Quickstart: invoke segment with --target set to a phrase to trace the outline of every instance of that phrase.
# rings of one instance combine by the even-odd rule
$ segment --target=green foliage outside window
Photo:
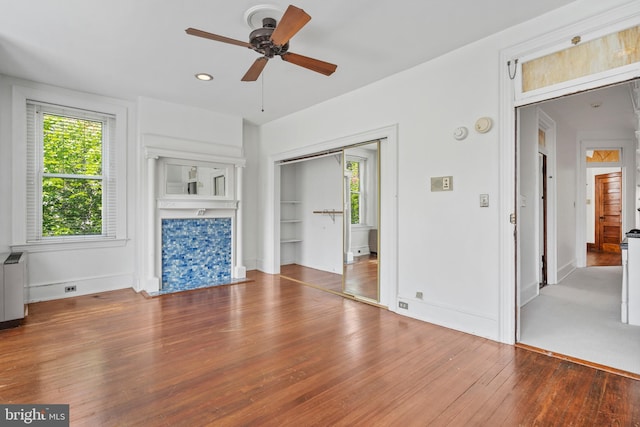
[[[360,224],[360,196],[361,186],[360,167],[360,163],[355,161],[347,161],[347,170],[351,171],[350,191],[351,213],[351,224]]]
[[[42,236],[102,235],[102,151],[103,131],[102,122],[47,114],[43,114],[43,167],[42,190]]]

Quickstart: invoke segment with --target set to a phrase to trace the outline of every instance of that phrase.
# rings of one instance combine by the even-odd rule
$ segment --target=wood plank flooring
[[[372,301],[378,301],[378,261],[376,255],[363,255],[355,258],[353,263],[346,266],[345,271],[347,276],[346,283],[343,284],[343,275],[316,269],[296,264],[281,265],[280,275],[285,278],[294,280],[299,282],[335,293],[361,297],[365,298]]]
[[[604,252],[587,248],[587,266],[618,266],[622,265],[622,257],[621,252]]]
[[[330,426],[485,426],[640,425],[640,382],[555,358],[407,318],[379,308],[328,293],[280,277],[250,272],[253,282],[147,298],[128,290],[33,304],[23,327],[0,331],[0,401],[4,403],[70,403],[71,426]]]

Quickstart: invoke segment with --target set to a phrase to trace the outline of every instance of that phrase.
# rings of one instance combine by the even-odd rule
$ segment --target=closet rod
[[[335,223],[335,216],[337,215],[341,215],[345,212],[341,211],[338,211],[334,209],[330,210],[324,209],[326,210],[319,210],[313,211],[314,214],[329,215],[334,223]]]

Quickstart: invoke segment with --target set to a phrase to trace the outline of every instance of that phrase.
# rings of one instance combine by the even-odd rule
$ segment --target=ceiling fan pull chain
[[[261,111],[264,112],[264,74],[266,73],[262,73],[261,78]]]

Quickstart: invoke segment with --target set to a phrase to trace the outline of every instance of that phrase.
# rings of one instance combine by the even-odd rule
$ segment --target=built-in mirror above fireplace
[[[227,198],[227,176],[231,175],[230,165],[218,164],[212,164],[203,162],[171,160],[166,160],[164,163],[164,191],[166,196],[182,195],[205,197]]]

